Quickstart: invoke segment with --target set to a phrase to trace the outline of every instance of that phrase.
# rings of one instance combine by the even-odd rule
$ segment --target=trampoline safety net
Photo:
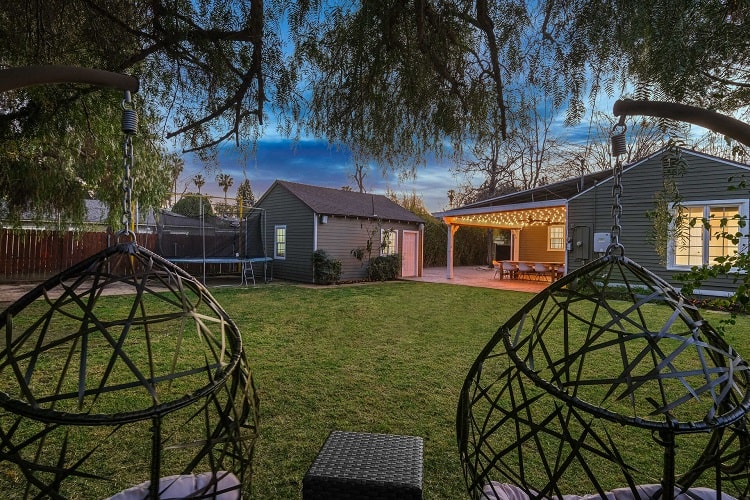
[[[237,257],[246,258],[267,256],[264,240],[265,211],[252,208],[242,220],[226,219],[212,215],[205,215],[203,219],[184,216],[166,211],[161,212],[157,225],[158,234],[157,241],[157,253],[166,258],[194,258]]]

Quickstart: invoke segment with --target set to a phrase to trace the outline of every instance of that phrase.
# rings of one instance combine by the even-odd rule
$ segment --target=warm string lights
[[[450,222],[459,225],[486,226],[510,228],[521,228],[536,225],[565,224],[566,218],[566,210],[564,206],[552,207],[489,213],[450,217]]]

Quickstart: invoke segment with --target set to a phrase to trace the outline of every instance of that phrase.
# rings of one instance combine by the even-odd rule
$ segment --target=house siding
[[[563,262],[565,257],[565,251],[548,251],[548,225],[539,225],[537,226],[529,226],[520,231],[519,242],[519,260],[525,261],[550,262]]]
[[[285,225],[287,238],[286,247],[286,259],[274,259],[273,270],[273,278],[293,281],[308,282],[313,282],[312,256],[314,241],[314,227],[313,223],[314,215],[312,210],[285,189],[277,186],[264,196],[262,203],[257,206],[266,210],[266,232],[265,236],[270,257],[274,254],[274,228],[278,225]]]
[[[667,268],[666,264],[654,248],[652,220],[645,214],[655,208],[655,197],[663,188],[663,177],[660,154],[624,171],[622,178],[623,191],[621,197],[622,202],[621,231],[620,241],[623,245],[627,256],[679,288],[680,283],[672,277],[678,272]],[[748,198],[745,191],[729,191],[729,177],[747,173],[746,169],[709,158],[682,152],[688,165],[684,176],[674,178],[682,201],[726,200]],[[597,232],[610,232],[612,228],[612,179],[602,182],[594,188],[570,200],[568,204],[568,217],[569,231],[578,226],[590,226],[591,258],[598,258],[601,254],[593,253],[593,234]],[[705,282],[701,288],[709,290],[730,290],[734,287],[729,279],[718,279]],[[569,253],[569,271],[581,267],[586,261],[573,259]]]

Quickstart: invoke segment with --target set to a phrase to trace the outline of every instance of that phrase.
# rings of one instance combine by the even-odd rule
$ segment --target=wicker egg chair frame
[[[207,478],[190,498],[234,498],[249,497],[258,421],[258,399],[239,328],[201,282],[174,264],[138,245],[127,227],[117,235],[118,242],[40,284],[0,313],[0,332],[5,342],[0,347],[0,490],[25,498],[61,498],[105,497],[138,485],[149,499],[168,495],[183,476]],[[22,85],[64,82],[77,82],[136,91],[138,81],[128,76],[78,68],[52,67],[0,71],[0,89]],[[126,154],[135,123],[123,115],[123,130],[127,129]],[[129,213],[129,191],[123,204]],[[127,164],[124,185],[128,186],[129,168]],[[102,298],[113,293],[119,297]]]
[[[615,489],[628,498],[671,498],[685,493],[687,499],[699,494],[744,498],[750,496],[750,367],[702,317],[697,309],[666,281],[626,257],[619,241],[619,178],[622,170],[618,159],[613,178],[613,242],[605,256],[587,264],[551,284],[502,325],[476,359],[467,376],[460,395],[456,422],[457,442],[468,492],[475,499],[532,498],[561,498],[566,494],[591,494],[605,497]],[[689,121],[726,134],[750,146],[750,127],[736,120],[701,109],[669,103],[618,101],[615,105],[616,116],[641,114]],[[616,139],[624,146],[624,133]],[[613,134],[613,151],[619,149]]]

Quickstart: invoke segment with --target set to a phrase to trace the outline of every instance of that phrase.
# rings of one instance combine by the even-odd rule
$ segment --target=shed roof
[[[340,216],[374,218],[417,223],[424,222],[421,218],[382,195],[355,192],[298,183],[280,180],[276,180],[267,192],[271,192],[276,185],[288,191],[318,214]]]

